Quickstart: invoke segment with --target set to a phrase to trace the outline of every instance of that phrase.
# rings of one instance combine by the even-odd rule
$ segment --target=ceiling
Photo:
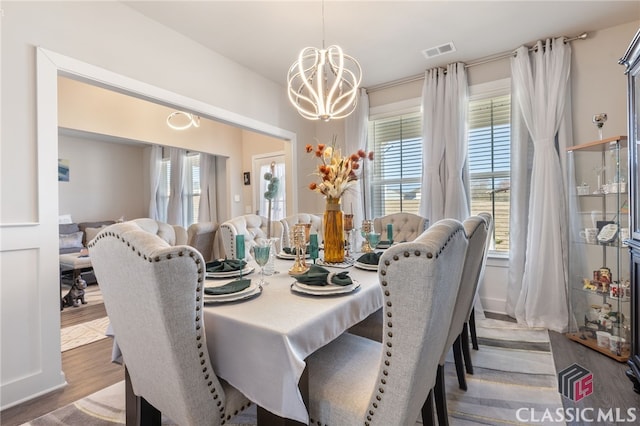
[[[583,32],[591,32],[640,19],[640,1],[456,1],[357,1],[327,0],[324,4],[324,45],[337,44],[360,62],[363,70],[363,87],[370,87],[421,74],[426,69],[458,61],[468,62],[511,51],[521,45],[549,37],[578,35]],[[153,1],[121,1],[142,14],[192,39],[218,53],[280,84],[286,84],[287,71],[303,47],[323,47],[322,1]],[[453,41],[456,51],[427,60],[421,51]]]

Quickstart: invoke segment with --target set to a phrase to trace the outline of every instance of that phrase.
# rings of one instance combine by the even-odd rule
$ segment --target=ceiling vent
[[[454,42],[449,42],[442,45],[426,49],[422,51],[423,55],[428,59],[431,59],[435,57],[457,51],[453,43]]]

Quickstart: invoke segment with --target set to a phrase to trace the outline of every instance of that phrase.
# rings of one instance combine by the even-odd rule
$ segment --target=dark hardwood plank
[[[605,412],[612,408],[619,408],[625,417],[629,408],[635,408],[637,417],[640,412],[640,394],[633,392],[631,381],[626,377],[625,372],[628,368],[627,364],[618,362],[589,348],[569,339],[563,334],[550,331],[549,333],[556,371],[561,371],[575,363],[589,370],[593,375],[593,393],[577,402],[562,397],[563,404],[565,409],[588,408],[593,409],[593,416],[597,415],[597,410],[601,409]],[[567,422],[567,426],[577,426],[594,424],[580,421]]]

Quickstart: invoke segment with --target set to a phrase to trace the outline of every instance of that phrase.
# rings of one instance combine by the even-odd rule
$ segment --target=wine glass
[[[269,260],[270,248],[270,242],[267,240],[259,241],[251,248],[254,259],[261,269],[261,275],[260,280],[258,285],[261,287],[268,284],[264,278],[264,267]]]
[[[371,232],[367,234],[367,239],[372,250],[374,250],[377,246],[380,241],[381,233]]]

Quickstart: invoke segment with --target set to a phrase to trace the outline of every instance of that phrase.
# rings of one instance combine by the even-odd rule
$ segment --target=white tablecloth
[[[306,296],[292,292],[290,288],[295,279],[286,273],[294,261],[277,260],[276,270],[281,272],[266,278],[269,282],[258,297],[239,303],[205,305],[204,316],[207,344],[216,374],[238,389],[259,406],[277,415],[303,422],[308,424],[308,414],[298,387],[298,382],[305,368],[305,358],[381,307],[383,298],[378,282],[377,272],[348,268],[349,275],[360,283],[360,289],[352,293],[329,297]],[[259,279],[259,266],[250,277],[254,280]],[[337,272],[344,269],[328,268]]]

